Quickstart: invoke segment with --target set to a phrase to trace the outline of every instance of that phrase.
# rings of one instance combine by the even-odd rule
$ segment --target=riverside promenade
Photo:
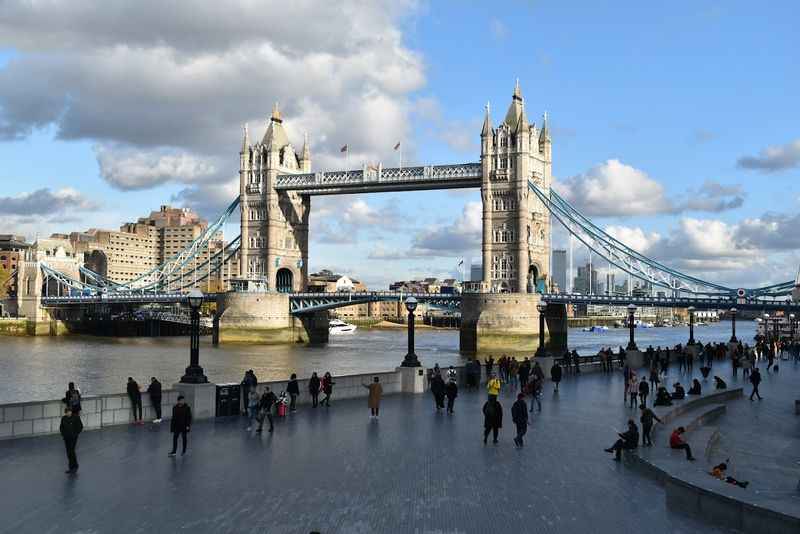
[[[231,418],[197,422],[190,435],[189,452],[185,457],[167,458],[171,443],[168,425],[116,426],[82,433],[77,449],[81,468],[77,476],[66,476],[63,443],[58,435],[0,441],[0,478],[6,491],[0,502],[0,532],[217,532],[321,533],[624,532],[673,533],[730,532],[667,507],[663,487],[625,462],[616,463],[602,449],[610,445],[631,415],[638,421],[638,411],[625,408],[621,372],[610,375],[595,373],[566,377],[557,395],[546,381],[542,414],[534,413],[524,449],[514,449],[510,407],[515,397],[509,390],[500,394],[505,414],[499,445],[483,445],[481,408],[486,394],[461,391],[453,415],[435,414],[431,394],[397,394],[384,397],[379,421],[370,420],[365,399],[335,400],[330,409],[301,406],[298,412],[276,422],[274,433],[247,434],[245,419]],[[745,398],[734,401],[736,420],[724,420],[726,436],[738,436],[737,424],[769,424],[768,440],[798,440],[797,423],[789,430],[800,371],[790,362],[783,362],[778,375],[763,373],[762,403],[751,403]],[[800,475],[798,449],[773,451],[782,457],[770,460],[771,441],[753,443],[752,458],[733,458],[737,478],[754,480],[747,492],[767,491],[792,499],[791,491],[770,485],[755,475],[761,464],[780,463]],[[715,364],[714,372],[725,377],[731,387],[738,385],[727,364]],[[692,382],[673,367],[666,382]],[[698,473],[709,468],[707,458],[695,463]],[[728,447],[733,451],[741,447],[740,441],[731,437]],[[669,428],[659,432],[658,441],[667,439]]]

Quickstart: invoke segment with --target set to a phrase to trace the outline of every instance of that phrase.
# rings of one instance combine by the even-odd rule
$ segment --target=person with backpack
[[[64,472],[68,474],[73,474],[77,471],[79,467],[76,454],[76,448],[78,436],[83,430],[83,425],[78,413],[73,411],[70,407],[66,407],[60,425],[60,432],[64,441],[68,463],[68,469]]]
[[[517,401],[512,406],[512,420],[516,427],[516,437],[514,438],[514,442],[518,447],[522,447],[524,445],[523,438],[527,431],[528,420],[527,407],[524,398],[524,394],[520,393],[517,397]]]
[[[241,390],[243,402],[245,403],[243,412],[246,413],[247,407],[246,403],[249,397],[249,390],[255,390],[258,384],[258,380],[252,369],[245,372],[243,379],[241,383]]]
[[[143,424],[142,415],[142,405],[141,392],[138,384],[132,377],[128,377],[127,388],[127,393],[131,402],[132,418],[133,419],[132,424],[139,425]]]
[[[318,406],[319,401],[318,399],[321,387],[321,382],[316,372],[313,372],[308,384],[309,391],[312,401],[312,407],[315,408]]]
[[[489,397],[482,409],[484,416],[484,436],[483,441],[486,445],[489,434],[493,432],[493,443],[498,444],[498,436],[499,430],[502,426],[502,407],[496,397],[490,396]]]
[[[69,382],[68,386],[68,390],[66,391],[64,399],[62,401],[74,414],[79,415],[81,411],[81,393],[79,389],[75,387],[74,382]]]
[[[275,394],[271,390],[269,386],[265,386],[264,391],[259,402],[258,408],[259,410],[257,418],[259,425],[256,431],[258,433],[262,433],[264,419],[269,420],[269,432],[273,432],[274,428],[274,423],[272,413],[272,407],[278,400]]]
[[[538,377],[539,376],[534,376],[533,380],[529,384],[529,389],[531,396],[530,414],[534,411],[534,403],[536,403],[539,412],[541,412],[541,401],[543,386],[543,379]]]
[[[445,394],[447,398],[447,414],[453,414],[454,402],[458,394],[458,388],[457,383],[455,379],[451,379],[445,387]]]
[[[147,389],[151,403],[155,413],[155,418],[152,422],[156,424],[161,423],[162,419],[162,409],[161,405],[162,401],[162,385],[155,377],[151,377],[151,382]]]
[[[167,455],[173,458],[176,454],[177,450],[178,437],[182,437],[182,455],[186,455],[187,441],[187,434],[189,433],[192,422],[192,415],[191,408],[184,402],[185,396],[179,395],[177,399],[177,404],[173,407],[172,418],[170,424],[170,429],[173,435],[173,442],[172,451]]]
[[[292,412],[296,411],[296,400],[299,395],[299,387],[296,374],[292,373],[289,381],[287,385],[286,392],[289,394],[290,398],[289,410]]]
[[[329,372],[326,372],[322,380],[322,390],[325,396],[320,404],[330,407],[330,398],[332,394],[334,382]]]
[[[650,390],[647,379],[643,376],[641,381],[639,384],[638,389],[640,404],[646,405],[647,400]]]

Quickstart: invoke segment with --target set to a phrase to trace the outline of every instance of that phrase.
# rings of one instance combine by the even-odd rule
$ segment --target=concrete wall
[[[299,342],[303,341],[303,331],[302,324],[295,324],[295,320],[289,313],[289,298],[287,294],[271,293],[245,293],[229,292],[219,296],[218,303],[220,318],[220,327],[219,334],[221,343],[230,342],[283,343]]]
[[[24,318],[0,318],[0,335],[17,336],[23,336],[27,335],[27,320]]]
[[[60,400],[52,400],[0,405],[0,439],[6,439],[58,433],[61,419],[65,406]],[[98,429],[106,426],[126,424],[132,422],[130,401],[126,393],[86,397],[82,398],[82,408],[81,417],[85,430]],[[176,404],[178,391],[164,390],[162,394],[162,407],[164,415],[169,416],[172,405]],[[155,415],[150,402],[149,395],[142,393],[143,417],[145,421],[154,419]]]
[[[515,293],[463,293],[462,298],[462,320],[460,334],[460,350],[468,352],[509,351],[507,352],[534,352],[538,346],[539,314],[537,307],[541,297],[537,294]]]

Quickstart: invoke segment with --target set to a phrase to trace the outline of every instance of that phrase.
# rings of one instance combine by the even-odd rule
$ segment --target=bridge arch
[[[294,291],[293,282],[294,284],[294,273],[288,268],[284,267],[279,269],[276,274],[276,282],[275,286],[277,291],[281,293],[290,293]]]

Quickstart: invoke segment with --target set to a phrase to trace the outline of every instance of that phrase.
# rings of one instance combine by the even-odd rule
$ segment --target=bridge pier
[[[217,304],[219,318],[218,335],[220,343],[249,343],[272,344],[299,343],[325,343],[328,339],[327,311],[305,315],[301,319],[290,314],[289,294],[268,292],[232,292],[219,295]]]
[[[533,352],[538,348],[539,320],[539,312],[536,307],[541,298],[539,294],[521,293],[464,293],[462,297],[461,309],[462,319],[460,331],[460,351],[473,353],[503,351],[510,352]],[[567,326],[565,307],[561,305],[549,305],[546,314],[546,342],[550,350],[554,352],[566,346]]]

